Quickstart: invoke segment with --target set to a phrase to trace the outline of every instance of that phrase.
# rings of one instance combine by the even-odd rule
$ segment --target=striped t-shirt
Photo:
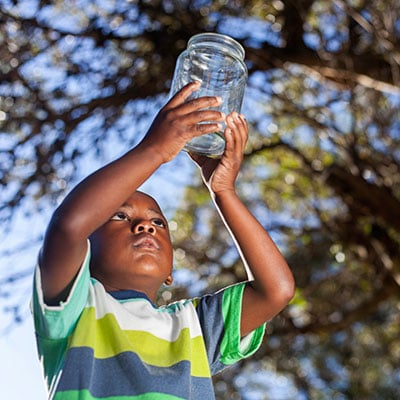
[[[242,296],[245,283],[234,285],[211,295],[176,302],[166,306],[157,307],[142,293],[134,291],[106,292],[102,284],[89,276],[89,266],[90,250],[66,300],[58,306],[46,306],[43,300],[39,268],[36,269],[33,302],[33,310],[39,357],[42,361],[44,373],[49,390],[49,398],[57,400],[88,400],[105,398],[109,400],[176,400],[180,399],[207,400],[214,399],[211,376],[227,366],[254,353],[262,341],[265,325],[261,326],[244,338],[240,339],[240,320]]]

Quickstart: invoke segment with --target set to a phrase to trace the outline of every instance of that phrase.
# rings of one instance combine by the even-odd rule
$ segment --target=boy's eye
[[[161,219],[155,218],[157,219],[153,219],[153,221],[152,221],[154,225],[161,227],[165,227],[166,226],[165,222]]]
[[[111,218],[111,220],[118,221],[129,221],[129,217],[123,212],[116,212]]]

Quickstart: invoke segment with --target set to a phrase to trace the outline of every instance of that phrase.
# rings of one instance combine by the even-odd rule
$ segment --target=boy
[[[119,159],[100,169],[80,183],[66,198],[53,215],[46,233],[36,272],[33,304],[38,350],[43,360],[44,372],[52,399],[169,399],[197,399],[208,400],[214,398],[211,376],[222,368],[254,353],[260,345],[264,331],[264,323],[278,313],[293,296],[294,284],[292,274],[279,251],[263,228],[249,212],[237,196],[234,185],[240,166],[247,137],[247,124],[243,117],[235,113],[225,116],[212,108],[220,104],[220,98],[204,97],[185,102],[189,95],[199,88],[197,83],[191,83],[178,92],[160,111],[142,142]],[[155,200],[137,189],[160,165],[173,159],[190,138],[220,129],[225,118],[226,149],[220,161],[192,155],[223,219],[234,238],[244,261],[254,278],[251,282],[244,282],[198,299],[183,300],[158,309],[154,304],[159,286],[172,283],[172,249],[167,222]]]

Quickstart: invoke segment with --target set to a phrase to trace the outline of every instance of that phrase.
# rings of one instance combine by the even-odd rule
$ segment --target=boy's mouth
[[[141,236],[140,238],[135,241],[134,240],[133,246],[137,248],[140,248],[157,249],[158,251],[159,247],[156,241],[153,237],[149,235],[144,235],[146,236]]]

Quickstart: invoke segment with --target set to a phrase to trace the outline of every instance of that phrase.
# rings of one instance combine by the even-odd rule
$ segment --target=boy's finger
[[[227,132],[225,132],[229,134],[229,142],[231,142],[231,147],[233,151],[241,153],[243,152],[247,141],[247,126],[245,121],[238,113],[232,112],[227,118],[227,131],[229,128],[230,134]]]
[[[181,117],[181,121],[186,121],[190,124],[196,124],[202,122],[221,122],[225,120],[225,114],[219,111],[212,110],[208,109],[204,109],[206,110],[195,111],[187,114]],[[222,131],[222,126],[221,129]]]
[[[234,112],[233,117],[234,122],[236,129],[237,135],[236,135],[241,151],[245,151],[244,150],[248,137],[248,132],[247,125],[246,121],[242,115]]]
[[[188,101],[179,107],[180,108],[175,111],[179,111],[179,115],[187,114],[192,112],[195,111],[203,109],[207,109],[221,105],[222,101],[223,100],[219,97],[211,96],[202,96],[204,97],[199,97]]]
[[[238,114],[238,118],[240,129],[239,129],[242,141],[242,150],[244,151],[248,138],[248,130],[247,123],[245,118],[242,114]]]
[[[173,108],[181,104],[185,103],[186,99],[194,92],[200,88],[201,84],[201,83],[197,81],[193,81],[186,85],[175,94],[169,101],[165,107],[166,108]]]
[[[222,98],[215,96],[203,96],[192,99],[188,101],[189,96],[200,88],[200,82],[196,81],[188,84],[175,94],[164,107],[165,110],[172,109],[179,107],[178,111],[180,115],[191,112],[198,109],[216,107],[222,104]]]
[[[199,123],[195,125],[196,136],[200,136],[209,133],[213,133],[213,132],[222,130],[222,125],[218,123]]]

